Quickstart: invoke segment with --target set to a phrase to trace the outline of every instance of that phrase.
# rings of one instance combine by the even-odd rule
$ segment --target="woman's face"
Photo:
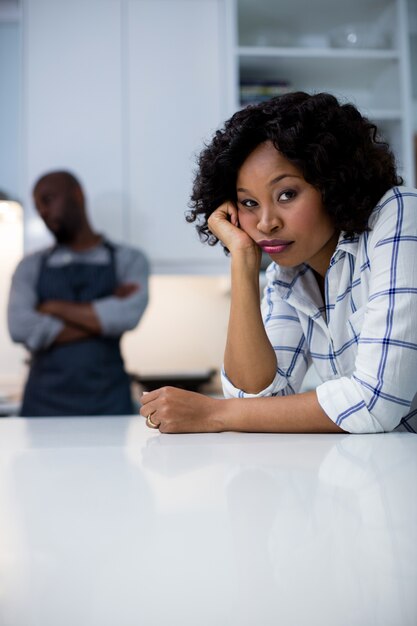
[[[278,152],[272,143],[268,141],[259,145],[246,159],[239,170],[237,180],[237,201],[239,222],[242,229],[277,263],[283,266],[295,266],[305,262],[324,277],[337,242],[338,235],[323,205],[320,192],[304,180],[300,171]]]

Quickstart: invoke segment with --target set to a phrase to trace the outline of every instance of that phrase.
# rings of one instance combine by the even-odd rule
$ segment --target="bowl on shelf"
[[[332,47],[336,48],[359,49],[380,49],[389,48],[391,44],[390,38],[387,32],[367,24],[348,24],[335,28],[329,32],[329,42]]]

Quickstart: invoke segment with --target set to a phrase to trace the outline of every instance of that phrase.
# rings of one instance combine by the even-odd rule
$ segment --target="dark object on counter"
[[[217,371],[216,369],[208,369],[206,370],[185,371],[171,372],[162,372],[153,374],[141,375],[130,373],[131,380],[140,385],[147,391],[151,391],[166,386],[170,386],[196,392],[200,391],[201,387],[211,382]]]

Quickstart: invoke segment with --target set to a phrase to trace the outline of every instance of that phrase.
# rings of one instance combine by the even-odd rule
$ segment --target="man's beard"
[[[64,225],[62,225],[55,231],[51,231],[57,242],[62,245],[68,244],[72,242],[76,233],[71,229]]]

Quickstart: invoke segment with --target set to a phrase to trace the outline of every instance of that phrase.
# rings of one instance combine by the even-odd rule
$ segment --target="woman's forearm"
[[[172,387],[164,387],[142,395],[140,413],[145,417],[151,416],[153,425],[159,428],[161,432],[168,433],[213,432],[236,431],[241,432],[302,433],[341,433],[345,432],[330,419],[320,406],[315,390],[290,396],[274,397],[219,399]]]
[[[318,402],[315,390],[291,396],[219,400],[215,408],[216,418],[220,421],[222,430],[228,431],[287,433],[341,433],[345,432],[331,420],[323,410]]]
[[[231,273],[231,304],[228,331],[224,361],[225,370],[228,377],[234,385],[248,393],[257,393],[269,385],[274,378],[277,366],[276,356],[265,331],[260,309],[259,274],[259,261],[253,256],[242,253],[232,256]]]

